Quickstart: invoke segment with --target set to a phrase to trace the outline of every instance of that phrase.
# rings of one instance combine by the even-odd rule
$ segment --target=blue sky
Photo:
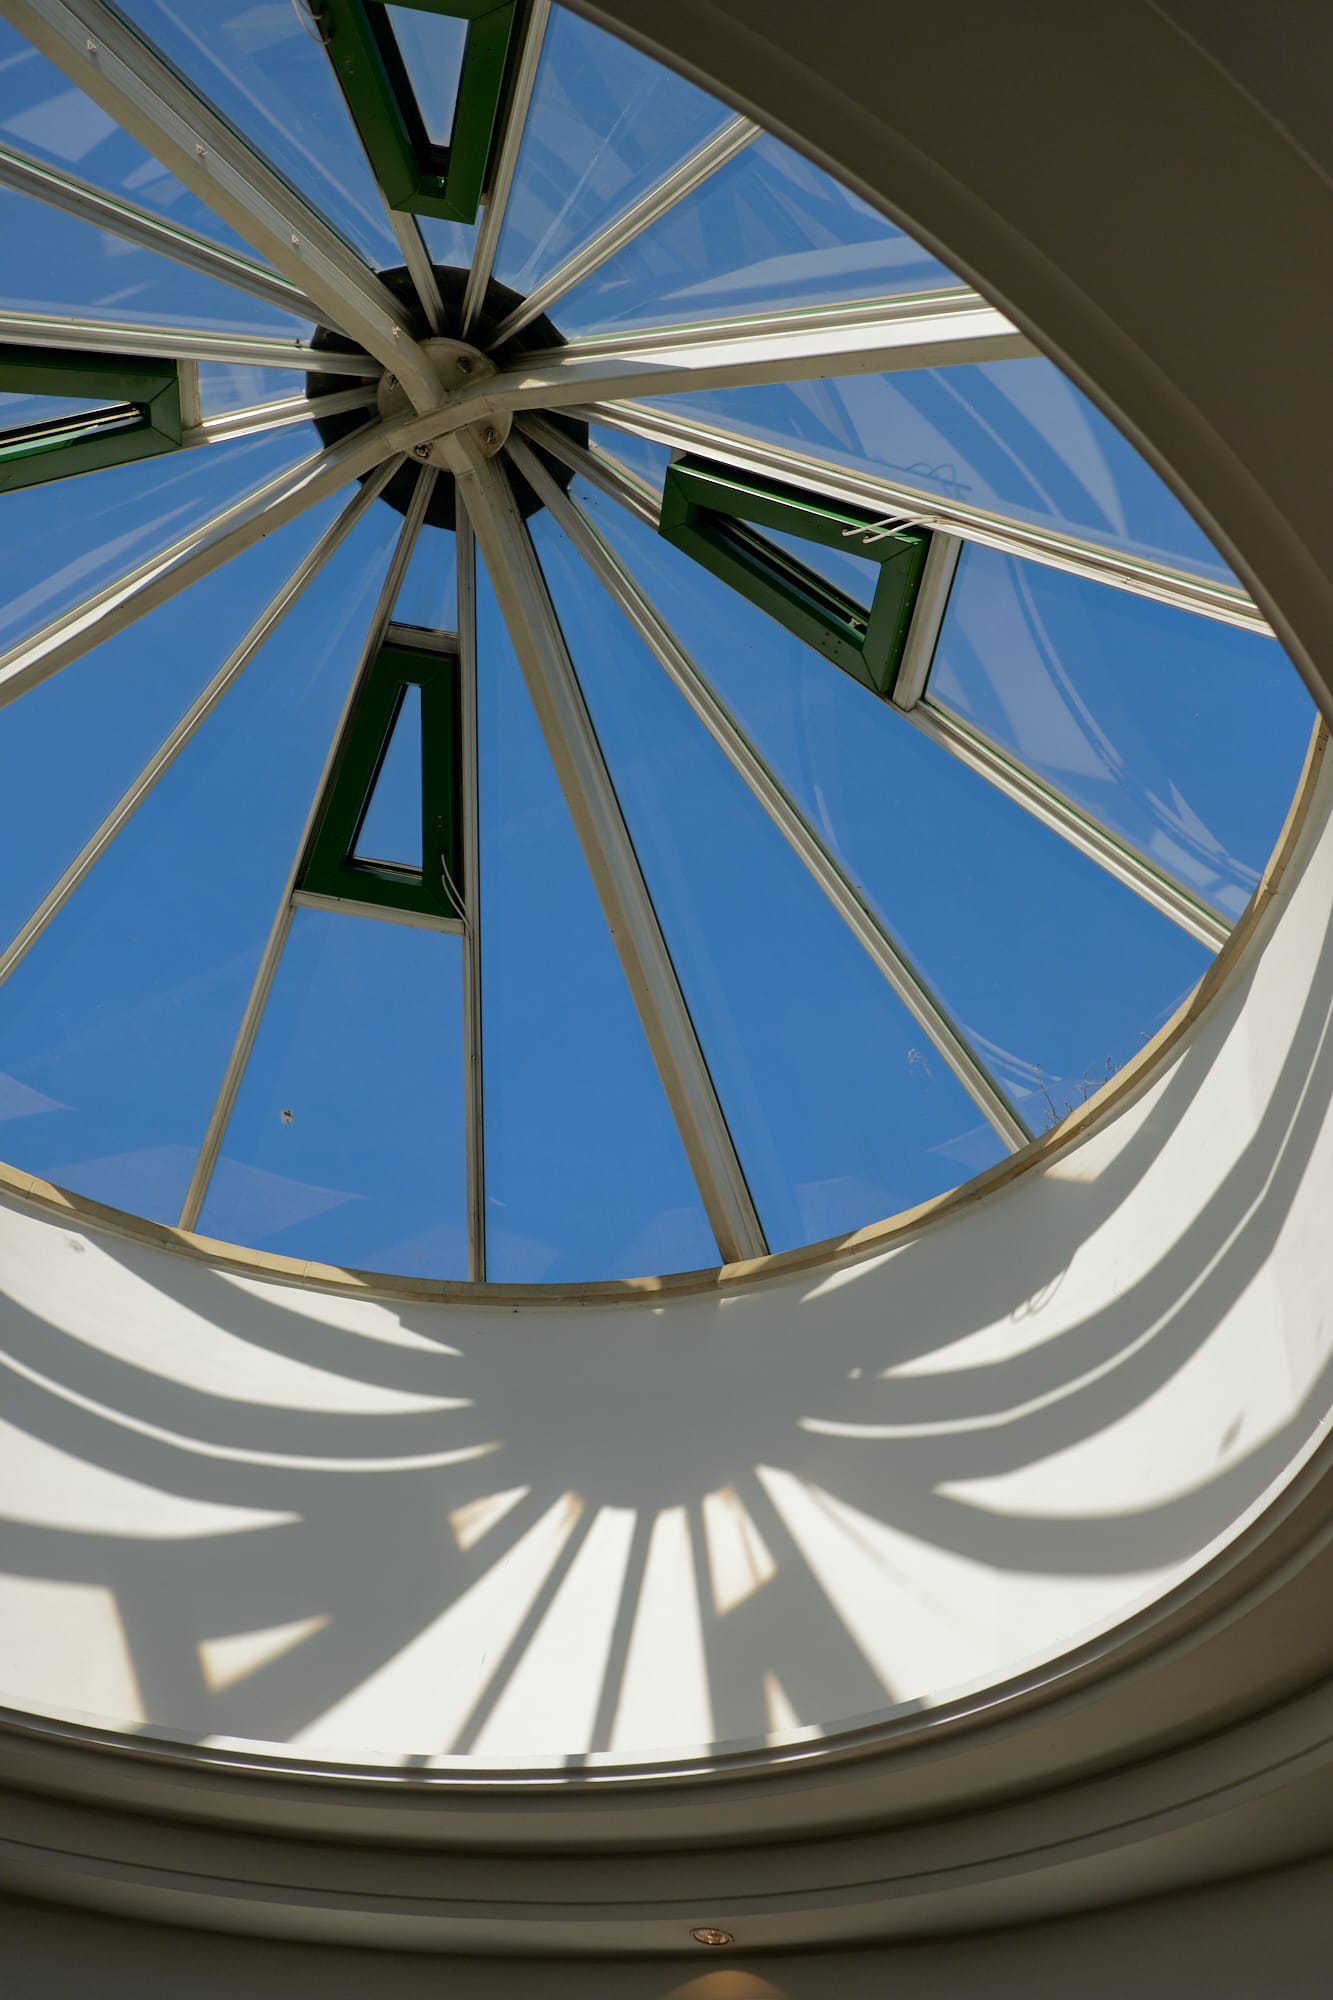
[[[0,1156],[100,1200],[174,1222],[401,520],[375,505],[0,992]],[[774,1249],[853,1228],[954,1185],[1000,1157],[1000,1144],[552,521],[538,515],[533,539],[729,1122]],[[1187,994],[1209,961],[1205,949],[676,550],[579,481],[573,491],[1037,1130],[1130,1058]],[[483,1032],[490,1276],[515,1281],[619,1276],[712,1263],[715,1248],[494,597],[484,575],[478,593]],[[979,549],[960,563],[930,692],[1234,918],[1277,836],[1300,769],[1313,709],[1275,642]],[[298,911],[200,1223],[205,1231],[306,1257],[447,1278],[467,1275],[460,940],[339,913]],[[1187,514],[1112,427],[1045,361],[697,396],[699,414],[1201,574],[1227,573]],[[333,503],[286,528],[0,713],[0,945],[13,934],[337,510]],[[944,267],[787,148],[762,137],[560,304],[555,320],[577,334],[950,285]],[[496,268],[506,283],[532,285],[731,116],[703,93],[557,8]],[[0,496],[0,646],[8,646],[316,446],[307,426]],[[401,258],[325,60],[289,7],[134,0],[127,10],[378,266]],[[0,192],[7,253],[0,308],[298,336],[309,330],[270,306],[13,193]],[[0,23],[0,141],[226,243],[226,228]],[[424,531],[394,614],[445,631],[456,621],[455,538]],[[290,392],[301,377],[221,366],[203,371],[208,409]],[[417,776],[410,753],[392,758],[377,815],[411,823]],[[472,231],[427,224],[433,255],[465,263]],[[665,454],[606,433],[607,446],[659,481]]]

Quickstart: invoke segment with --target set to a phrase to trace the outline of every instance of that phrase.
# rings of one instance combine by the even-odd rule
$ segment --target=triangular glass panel
[[[5,709],[0,730],[0,849],[7,858],[0,876],[0,951],[8,945],[102,823],[343,504],[340,494],[276,532],[24,694]],[[245,668],[247,674],[265,671],[258,659]]]
[[[258,263],[251,248],[194,194],[9,24],[0,20],[0,143],[74,176],[195,233],[236,250]]]
[[[1315,713],[1311,698],[1275,640],[979,546],[967,546],[959,560],[927,687],[927,703],[949,710],[1215,910],[1234,921],[1248,902],[1277,839],[1298,783]],[[1237,784],[1237,748],[1243,741],[1245,782]]]
[[[532,530],[563,628],[577,637],[580,678],[683,987],[770,1244],[775,1251],[854,1229],[946,1190],[1003,1157],[1004,1147],[935,1050],[606,594],[590,590],[583,566],[548,515],[540,515]],[[699,585],[711,599],[726,595],[704,577]],[[847,682],[849,696],[873,705]]]
[[[497,276],[523,293],[637,200],[730,119],[726,107],[661,64],[589,22],[556,7],[550,17],[497,259]],[[564,330],[563,305],[553,315]]]
[[[487,1273],[502,1282],[585,1280],[703,1267],[717,1262],[717,1249],[488,578],[478,569],[478,616],[481,854],[481,962],[484,1032]]]
[[[402,689],[402,699],[354,848],[355,860],[393,864],[420,872],[422,865],[422,784],[421,688],[410,684]]]
[[[201,1213],[199,1229],[209,1235],[302,1258],[431,1278],[466,1279],[468,1266],[463,1091],[461,939],[325,910],[297,909]]]
[[[590,334],[616,327],[682,325],[791,308],[957,287],[959,279],[899,229],[827,174],[775,139],[763,133],[568,294],[555,311],[566,336]]]
[[[0,1043],[5,1071],[47,1104],[22,1120],[21,1165],[80,1193],[168,1224],[177,1219],[243,1012],[303,834],[324,761],[383,578],[396,520],[389,510],[375,509],[361,522],[134,816],[0,993]]]
[[[10,188],[0,188],[0,239],[5,243],[5,309],[144,325],[296,338],[301,322],[275,305],[116,233]],[[286,370],[288,394],[302,377]]]
[[[466,18],[419,7],[387,3],[384,10],[407,71],[413,95],[429,140],[435,146],[448,146],[453,133],[468,26]]]
[[[0,498],[0,646],[9,648],[122,576],[233,503],[310,454],[310,431],[303,425],[229,443],[223,448],[185,451],[112,467],[72,488],[59,481]]]

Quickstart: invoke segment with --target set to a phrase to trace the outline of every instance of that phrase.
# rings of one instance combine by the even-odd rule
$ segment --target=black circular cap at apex
[[[522,295],[492,278],[470,334],[471,343],[486,352],[491,331],[522,303]],[[443,307],[442,334],[457,339],[468,276],[466,269],[433,266]],[[379,272],[380,280],[404,306],[404,322],[420,340],[431,338],[430,329],[422,325],[416,288],[406,267],[400,266]],[[564,337],[544,314],[532,321],[493,356],[501,362],[506,353],[564,346]],[[424,520],[427,525],[453,530],[456,524],[455,477],[441,466]],[[314,422],[324,445],[332,445],[367,423],[367,410],[360,409],[320,416],[316,407]],[[363,377],[312,371],[306,375],[306,394],[316,406],[323,395],[365,386]],[[418,467],[408,464],[392,477],[381,496],[399,513],[405,513],[417,483]],[[543,503],[512,462],[508,468],[517,504],[524,517],[537,513]],[[313,335],[312,346],[346,352],[361,352],[348,338],[320,326]],[[546,419],[583,446],[588,442],[587,424],[550,411]],[[561,488],[569,487],[572,471],[543,449],[531,446]]]

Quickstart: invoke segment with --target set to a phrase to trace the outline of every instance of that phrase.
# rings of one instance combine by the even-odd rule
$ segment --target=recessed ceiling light
[[[699,1927],[691,1931],[692,1939],[701,1945],[711,1947],[719,1947],[729,1945],[734,1941],[733,1934],[723,1929],[708,1927]]]

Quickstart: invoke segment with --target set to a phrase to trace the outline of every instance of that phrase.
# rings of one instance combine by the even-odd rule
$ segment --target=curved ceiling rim
[[[567,0],[572,7],[755,118],[914,235],[1017,323],[1124,432],[1211,537],[1258,603],[1327,717],[1333,720],[1333,560],[1323,528],[1331,505],[1326,470],[1310,447],[1311,416],[1327,403],[1326,350],[1309,275],[1323,269],[1333,228],[1333,183],[1293,134],[1308,122],[1286,108],[1277,72],[1237,74],[1253,21],[1238,0],[1216,0],[1203,32],[1186,0],[1132,0],[1068,10],[1041,0],[972,0],[913,19],[909,36],[875,0],[843,0],[812,36],[801,0]],[[1289,70],[1300,72],[1301,0],[1277,0]],[[872,110],[864,82],[908,74],[911,89],[885,87]],[[1238,286],[1236,273],[1263,273],[1263,281]]]
[[[1231,982],[1262,952],[1284,878],[1298,853],[1332,731],[1318,715],[1308,742],[1299,781],[1261,878],[1248,904],[1202,978],[1178,1009],[1113,1078],[1054,1127],[996,1165],[929,1200],[842,1236],[703,1271],[644,1275],[632,1279],[520,1285],[459,1280],[428,1280],[318,1263],[254,1249],[155,1222],[92,1200],[0,1160],[0,1193],[74,1225],[80,1224],[203,1263],[209,1268],[331,1295],[378,1301],[533,1311],[663,1306],[672,1300],[754,1287],[799,1276],[840,1270],[873,1258],[929,1229],[962,1222],[978,1204],[1005,1193],[1019,1179],[1051,1166],[1149,1088],[1172,1052]]]
[[[359,1925],[365,1942],[403,1945],[402,1927],[415,1926],[437,1950],[542,1950],[564,1956],[689,1951],[688,1929],[702,1909],[725,1921],[751,1949],[799,1947],[858,1936],[915,1935],[979,1922],[1024,1918],[1160,1892],[1199,1876],[1198,1853],[1234,1875],[1263,1858],[1273,1802],[1288,1793],[1298,1809],[1285,1837],[1290,1858],[1316,1851],[1333,1824],[1326,1788],[1311,1810],[1309,1790],[1333,1760],[1327,1687],[1233,1728],[1224,1742],[1181,1745],[1150,1761],[1096,1772],[1077,1783],[975,1812],[731,1850],[729,1855],[694,1844],[663,1846],[648,1854],[569,1844],[560,1853],[496,1855],[481,1848],[425,1843],[367,1850],[309,1832],[304,1840],[281,1842],[243,1827],[210,1828],[16,1799],[8,1819],[4,1861],[13,1887],[110,1909],[134,1897],[131,1912],[209,1927],[335,1939]]]

